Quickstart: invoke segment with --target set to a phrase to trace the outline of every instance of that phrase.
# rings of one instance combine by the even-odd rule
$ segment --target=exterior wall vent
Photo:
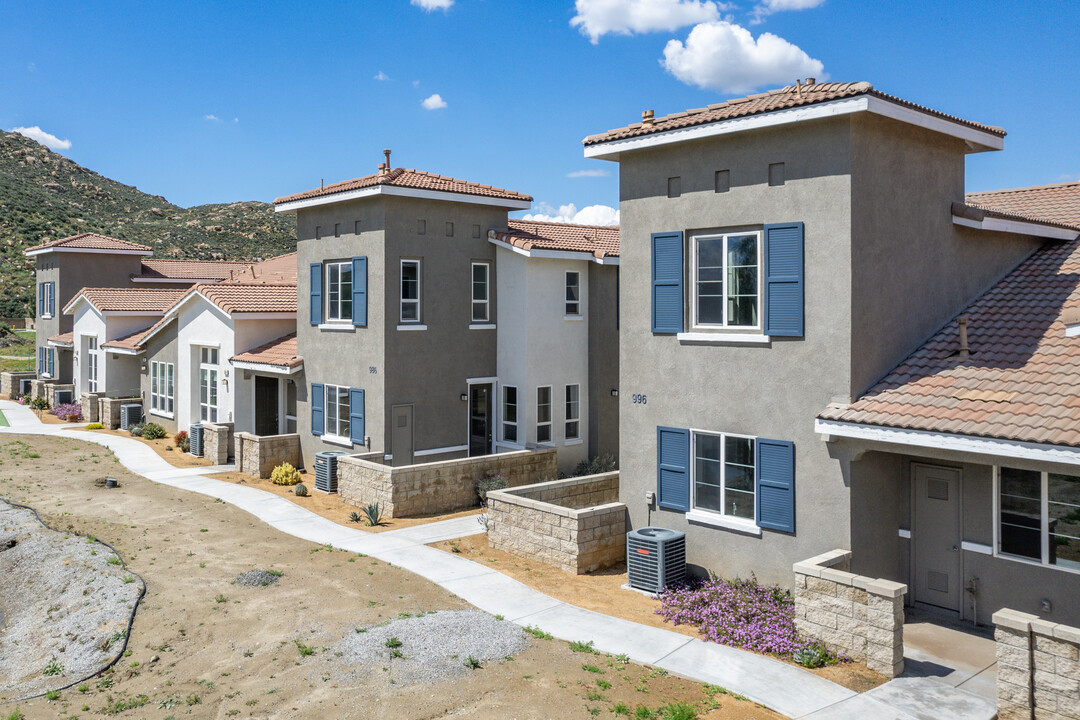
[[[73,390],[58,390],[54,392],[54,405],[65,404],[71,404],[73,400]]]
[[[133,404],[120,405],[120,428],[123,430],[129,430],[130,426],[138,424],[142,421],[142,408],[141,404]]]
[[[654,593],[662,592],[667,586],[684,580],[686,573],[685,548],[685,533],[673,530],[653,527],[646,527],[627,532],[627,556],[628,582],[632,588]]]
[[[19,379],[19,391],[20,395],[29,395],[31,391],[31,379]]]
[[[190,454],[196,457],[203,457],[204,453],[203,438],[203,426],[201,423],[191,424],[189,431],[189,448]]]
[[[341,451],[324,451],[316,453],[315,460],[315,488],[319,491],[329,493],[336,493],[338,488],[337,475],[337,458],[348,453]]]

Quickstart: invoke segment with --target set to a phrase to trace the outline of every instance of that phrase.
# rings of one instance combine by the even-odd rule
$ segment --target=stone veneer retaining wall
[[[535,483],[543,478],[557,476],[557,452],[554,448],[534,449],[422,464],[394,467],[357,456],[341,456],[338,460],[338,493],[343,501],[358,506],[378,503],[386,517],[406,517],[446,513],[477,506],[479,502],[475,487],[476,481],[484,475],[498,473],[506,476],[509,488]]]
[[[999,720],[1015,720],[1019,719],[1080,720],[1080,629],[1043,620],[1037,616],[1008,609],[1002,609],[992,614],[996,640],[998,714]]]
[[[32,371],[27,372],[6,372],[0,373],[0,397],[13,400],[18,398],[20,394],[19,392],[20,380],[25,379],[36,379],[36,373]]]
[[[103,396],[99,393],[87,393],[81,393],[80,400],[82,408],[82,417],[84,422],[91,423],[99,423],[100,407],[99,399]]]
[[[38,379],[32,379],[30,396],[33,398],[46,398],[48,386],[55,383],[57,381],[50,379]]]
[[[865,662],[868,668],[891,678],[903,673],[904,661],[903,625],[904,621],[903,600],[908,588],[904,584],[861,576],[848,572],[852,552],[843,550],[834,550],[793,565],[796,578],[795,594],[796,628],[801,635],[818,639],[856,661]]]
[[[216,465],[226,464],[229,458],[235,456],[235,447],[233,433],[234,423],[207,423],[203,422],[203,457]]]
[[[569,572],[583,574],[615,565],[625,559],[626,505],[619,502],[619,472],[601,474],[542,483],[488,493],[488,540],[491,547],[557,566]]]
[[[234,446],[234,456],[237,469],[241,472],[264,479],[269,478],[274,468],[287,462],[299,469],[301,462],[300,439],[297,433],[271,436],[260,436],[245,432],[235,433]]]
[[[99,410],[98,421],[107,429],[118,429],[120,426],[120,406],[126,404],[141,404],[141,397],[135,396],[136,397],[119,398],[99,397]]]
[[[45,395],[47,401],[50,407],[53,407],[57,404],[55,400],[55,395],[57,392],[70,391],[74,402],[74,384],[63,384],[53,383],[46,386]]]

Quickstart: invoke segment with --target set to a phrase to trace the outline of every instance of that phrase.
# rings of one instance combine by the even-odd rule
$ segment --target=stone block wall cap
[[[858,576],[853,573],[833,569],[827,567],[822,569],[820,577],[821,579],[835,582],[839,584],[850,586],[854,585],[854,581]]]
[[[866,588],[867,592],[876,595],[891,598],[901,597],[907,593],[907,585],[882,579],[875,579],[868,583]]]
[[[1053,637],[1055,629],[1059,624],[1039,618],[1037,618],[1030,621],[1030,631],[1047,637]]]
[[[823,568],[810,560],[799,562],[793,565],[793,571],[796,573],[819,578],[823,569]]]
[[[867,590],[868,586],[876,580],[875,578],[864,576],[856,576],[851,584],[855,587],[863,590]]]
[[[1004,608],[992,614],[992,621],[995,626],[1015,631],[1026,632],[1030,631],[1031,627],[1031,622],[1039,619],[1038,616],[1006,608]]]
[[[1053,637],[1059,640],[1076,644],[1080,644],[1080,628],[1058,624],[1053,628]]]

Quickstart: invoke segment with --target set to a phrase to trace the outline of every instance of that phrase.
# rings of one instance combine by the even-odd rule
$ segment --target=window
[[[552,438],[551,425],[551,386],[537,387],[537,408],[536,443],[550,443]]]
[[[325,263],[326,281],[326,321],[351,321],[353,316],[352,300],[353,286],[352,265],[351,261]]]
[[[200,351],[200,366],[199,370],[200,386],[200,420],[210,422],[217,422],[218,416],[218,372],[219,350],[215,348],[203,347]]]
[[[98,337],[88,337],[86,354],[87,392],[97,392],[98,388],[98,370],[99,364],[98,341]]]
[[[1042,563],[1080,571],[1080,477],[1003,467],[998,469],[998,553],[1024,558]]]
[[[400,291],[401,297],[400,322],[405,323],[420,323],[420,260],[401,260],[401,272]]]
[[[692,237],[694,287],[693,292],[693,324],[697,327],[757,327],[759,322],[758,309],[758,287],[760,232]]]
[[[580,315],[580,273],[576,271],[567,271],[565,278],[565,308],[564,313],[568,316],[576,316]]]
[[[730,170],[720,170],[715,172],[714,187],[714,191],[717,193],[724,193],[730,190]]]
[[[490,267],[488,263],[476,262],[471,264],[472,272],[472,322],[488,322],[490,317],[489,308],[489,275]]]
[[[38,293],[39,307],[39,316],[45,318],[53,317],[55,314],[55,282],[39,283]]]
[[[753,522],[755,518],[755,438],[734,435],[697,432],[692,432],[693,459],[692,472],[692,508]]]
[[[175,367],[173,363],[153,361],[150,366],[151,380],[151,412],[172,415],[174,411],[174,377]]]
[[[350,419],[349,388],[326,384],[325,389],[325,434],[347,439],[350,437]]]
[[[513,386],[503,386],[503,440],[510,442],[518,442],[517,417],[517,388]]]
[[[670,198],[676,198],[681,196],[681,177],[669,177],[667,187],[667,196]]]
[[[781,162],[782,163],[773,163],[768,165],[768,180],[770,186],[784,186],[786,179],[785,164]]]
[[[565,389],[565,439],[575,439],[579,438],[580,402],[579,404],[580,387],[576,384],[571,385],[567,385]]]

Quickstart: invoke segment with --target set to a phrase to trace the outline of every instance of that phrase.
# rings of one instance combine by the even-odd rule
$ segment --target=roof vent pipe
[[[651,127],[654,122],[654,111],[650,109],[642,112],[642,125],[645,127]]]
[[[810,86],[816,84],[816,78],[811,77],[807,77],[805,81],[805,85]]]
[[[391,150],[389,149],[384,149],[383,151],[385,158],[385,166],[388,172],[392,167],[390,162]]]
[[[970,352],[968,342],[968,331],[967,333],[968,319],[966,316],[958,317],[959,341],[960,342],[959,357],[961,360],[965,360],[970,356]]]

